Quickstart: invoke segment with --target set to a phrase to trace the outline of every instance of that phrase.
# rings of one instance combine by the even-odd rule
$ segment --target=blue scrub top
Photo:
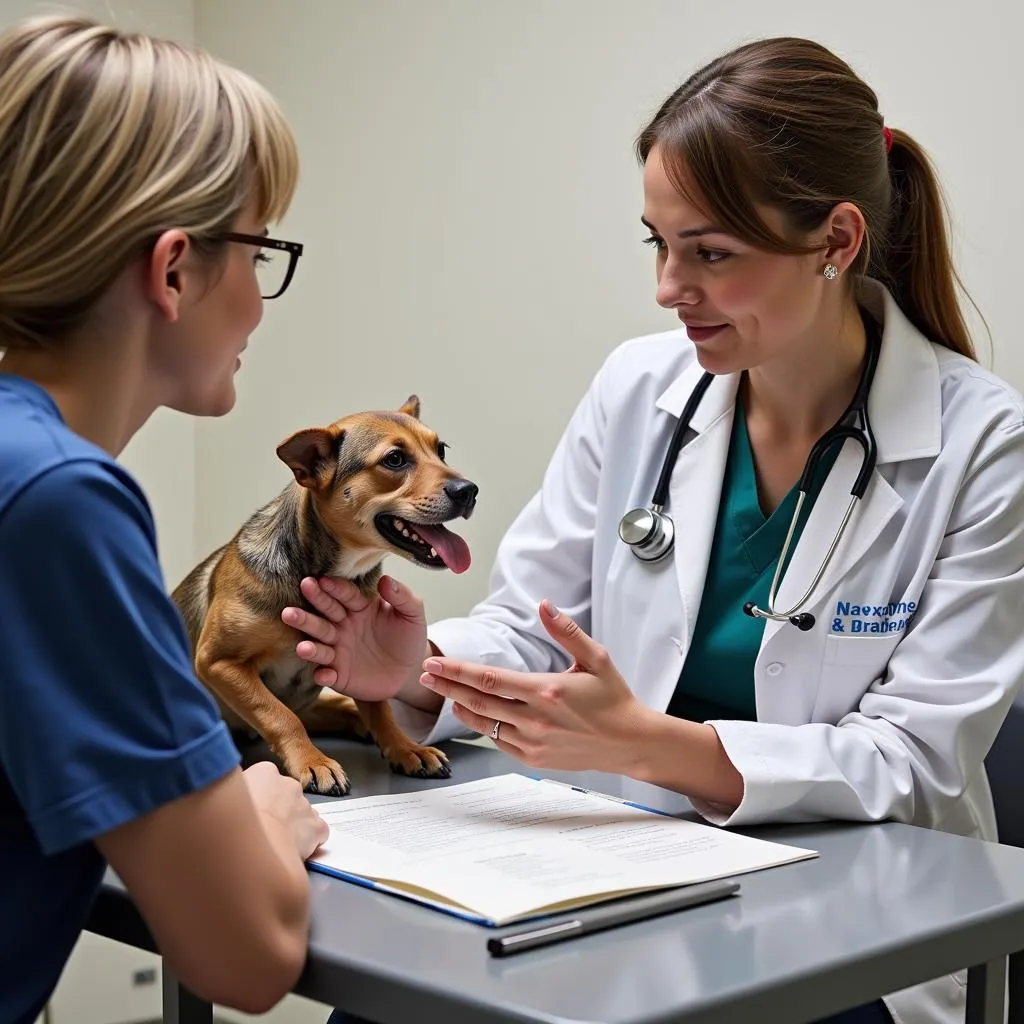
[[[0,1020],[7,1024],[32,1024],[49,997],[86,920],[106,867],[93,839],[226,775],[240,759],[210,695],[194,678],[184,625],[166,590],[158,561],[154,521],[142,490],[115,460],[68,429],[49,395],[31,382],[0,372],[0,880]]]

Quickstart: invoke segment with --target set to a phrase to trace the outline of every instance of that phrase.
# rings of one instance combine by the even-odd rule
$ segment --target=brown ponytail
[[[893,130],[889,152],[875,94],[840,57],[814,41],[784,36],[743,45],[706,65],[669,96],[636,141],[641,162],[658,143],[667,171],[682,194],[695,187],[705,201],[706,213],[732,235],[756,247],[793,255],[818,251],[773,231],[758,213],[759,203],[781,210],[791,231],[806,234],[821,224],[833,206],[845,200],[859,206],[866,223],[866,242],[850,269],[853,280],[867,273],[883,282],[910,321],[930,340],[973,359],[977,358],[955,293],[960,281],[953,266],[943,198],[934,172],[922,148],[903,131]]]
[[[956,287],[964,288],[954,266],[947,231],[948,221],[946,203],[930,160],[920,145],[903,131],[893,129],[889,163],[892,186],[891,214],[883,267],[872,267],[870,272],[886,283],[905,315],[925,336],[973,359],[976,355],[957,297]]]

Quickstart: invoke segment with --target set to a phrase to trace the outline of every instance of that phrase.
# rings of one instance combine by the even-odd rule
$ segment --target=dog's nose
[[[446,482],[443,489],[446,494],[453,503],[465,512],[471,511],[475,504],[479,489],[475,483],[464,479],[454,479]]]

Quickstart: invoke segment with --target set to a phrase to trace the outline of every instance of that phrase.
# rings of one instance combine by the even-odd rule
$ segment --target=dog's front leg
[[[416,744],[402,731],[395,720],[389,702],[366,702],[357,700],[356,705],[372,736],[394,772],[411,776],[448,778],[451,774],[448,758],[441,750]]]
[[[342,797],[349,792],[350,784],[346,774],[338,762],[322,753],[311,741],[299,717],[282,703],[263,683],[254,663],[216,653],[201,642],[196,662],[196,671],[202,681],[218,698],[261,736],[281,763],[286,773],[300,782],[307,793]]]
[[[325,687],[311,704],[297,712],[308,733],[312,736],[319,734],[351,738],[367,743],[375,742],[354,701],[350,698]]]

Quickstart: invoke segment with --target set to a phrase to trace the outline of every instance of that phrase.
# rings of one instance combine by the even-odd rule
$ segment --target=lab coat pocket
[[[813,715],[813,721],[835,722],[858,707],[863,696],[872,685],[884,679],[888,662],[899,640],[899,635],[894,634],[874,637],[829,635],[825,642],[821,681]]]
[[[862,667],[866,672],[875,669],[884,668],[899,639],[897,633],[880,636],[864,636],[830,635],[825,640],[824,662],[826,667],[835,666]]]

